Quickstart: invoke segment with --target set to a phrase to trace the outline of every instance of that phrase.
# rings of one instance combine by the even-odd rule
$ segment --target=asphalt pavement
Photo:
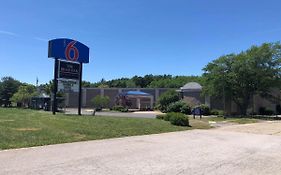
[[[281,173],[281,137],[273,135],[256,134],[219,130],[221,129],[214,129],[210,130],[196,130],[161,134],[102,140],[62,144],[13,150],[0,151],[0,175],[39,175],[51,174],[84,175],[88,174],[105,175],[123,175],[132,174],[136,175],[149,174],[163,174],[167,175],[188,174],[196,175],[209,174],[207,175],[235,174],[239,175],[243,174],[260,175],[258,174],[275,175]]]

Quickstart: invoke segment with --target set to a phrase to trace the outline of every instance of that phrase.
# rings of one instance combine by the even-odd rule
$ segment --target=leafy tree
[[[21,85],[18,89],[18,91],[14,94],[13,95],[11,99],[11,101],[16,102],[14,103],[19,103],[24,107],[28,107],[29,103],[30,105],[31,98],[37,95],[36,88],[36,87],[32,85],[27,85],[27,84],[25,85]]]
[[[136,87],[136,86],[135,82],[131,79],[130,79],[126,81],[126,88],[132,88]]]
[[[153,81],[149,84],[149,87],[154,88],[179,88],[186,84],[186,83],[191,82],[197,82],[203,85],[203,82],[201,77],[197,76],[174,76],[174,77],[167,75],[163,75],[165,76],[156,76]]]
[[[165,92],[166,93],[161,94],[159,98],[158,97],[157,105],[160,111],[161,110],[163,112],[167,112],[167,109],[170,104],[179,100],[179,96],[177,92],[174,90],[169,90]]]
[[[97,87],[99,88],[109,88],[109,86],[105,84],[102,84]]]
[[[40,89],[42,89],[49,95],[51,95],[53,91],[54,87],[54,81],[52,80],[50,80],[49,83],[48,83],[41,85],[40,84]]]
[[[1,79],[0,86],[0,92],[1,106],[3,103],[5,107],[10,106],[11,104],[11,97],[16,93],[18,89],[21,84],[19,81],[14,79],[15,78],[9,77],[4,77]]]
[[[210,63],[203,69],[206,72],[202,75],[205,81],[204,92],[210,95],[217,96],[222,96],[224,94],[236,103],[239,108],[242,115],[246,115],[249,105],[251,96],[258,94],[264,96],[264,97],[270,95],[270,88],[276,87],[280,88],[281,70],[281,45],[278,43],[266,43],[260,46],[254,46],[244,52],[238,54],[234,54],[223,56],[217,59]]]
[[[140,76],[134,76],[132,79],[136,86],[136,87],[140,87],[141,88],[145,87],[145,84],[144,79]]]
[[[108,81],[107,81],[103,79],[100,81],[96,83],[91,84],[90,82],[84,82],[83,88],[84,87],[98,87],[103,86],[125,88],[174,88],[178,88],[189,82],[194,81],[199,83],[203,85],[202,77],[198,76],[182,76],[162,75],[156,75],[148,74],[150,75],[140,76],[135,76],[131,78],[125,78],[115,79]]]
[[[108,96],[104,96],[98,95],[94,97],[91,101],[93,105],[96,109],[101,109],[108,106],[110,99]]]
[[[90,82],[86,81],[82,81],[82,87],[88,87],[86,88],[93,87],[95,86]]]

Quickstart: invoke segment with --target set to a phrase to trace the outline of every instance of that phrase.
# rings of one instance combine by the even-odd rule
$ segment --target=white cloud
[[[0,34],[4,35],[15,36],[19,36],[17,34],[12,32],[1,30],[0,29]]]
[[[48,39],[37,37],[32,38],[39,41],[48,42]]]

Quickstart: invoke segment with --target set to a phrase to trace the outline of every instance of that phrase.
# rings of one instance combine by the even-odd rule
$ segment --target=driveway
[[[87,174],[107,175],[111,174],[118,175],[133,174],[137,175],[148,174],[167,174],[165,175],[188,174],[197,175],[206,174],[210,175],[231,174],[263,174],[272,175],[280,174],[281,170],[281,137],[271,135],[255,134],[229,131],[218,129],[210,130],[197,130],[151,135],[122,138],[103,140],[71,143],[15,150],[0,151],[0,174],[17,174],[21,175],[54,174],[82,175]]]

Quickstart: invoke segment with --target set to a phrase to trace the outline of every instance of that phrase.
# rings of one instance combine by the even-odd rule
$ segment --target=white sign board
[[[62,79],[58,79],[58,91],[61,92],[79,92],[79,80]]]

